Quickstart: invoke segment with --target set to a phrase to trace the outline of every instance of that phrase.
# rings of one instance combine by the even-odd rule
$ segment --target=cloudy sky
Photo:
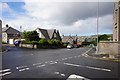
[[[60,32],[60,34],[69,35],[69,34],[74,35],[78,34],[79,35],[94,35],[96,34],[97,20],[96,21],[97,15],[97,3],[95,2],[39,2],[41,1],[34,2],[34,0],[28,1],[30,0],[25,0],[21,2],[4,2],[0,3],[1,8],[0,11],[2,14],[0,17],[2,19],[4,28],[5,24],[9,24],[9,26],[11,26],[19,30],[20,28],[20,26],[22,26],[22,30],[35,30],[37,27],[47,29],[58,29]],[[114,31],[112,30],[113,26],[113,16],[114,2],[99,2],[99,32],[100,34],[104,34],[105,33],[110,34]]]

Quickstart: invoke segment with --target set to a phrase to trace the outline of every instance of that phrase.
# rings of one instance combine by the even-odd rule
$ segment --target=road
[[[1,75],[0,73],[0,76],[3,76],[3,78],[45,78],[49,79],[51,78],[55,78],[55,80],[59,79],[63,79],[66,80],[69,76],[73,74],[81,76],[88,79],[108,78],[118,78],[118,73],[119,62],[110,61],[100,60],[89,58],[87,58],[81,55],[82,54],[89,50],[91,48],[81,48],[65,49],[67,48],[61,49],[40,49],[31,49],[15,47],[6,46],[3,48],[6,48],[10,51],[3,53],[2,54],[2,62],[3,62],[2,66],[3,68],[0,72],[4,74]],[[96,51],[92,50],[88,53],[92,53],[91,54],[95,52]]]

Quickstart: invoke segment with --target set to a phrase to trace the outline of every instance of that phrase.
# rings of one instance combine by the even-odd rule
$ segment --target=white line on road
[[[43,63],[36,63],[34,64],[32,65],[34,66],[39,65]]]
[[[58,62],[51,62],[53,63],[49,63],[52,64],[56,64]]]
[[[7,69],[3,70],[0,70],[0,74],[2,72],[10,71],[12,69]]]
[[[62,60],[67,60],[67,58],[62,58]]]
[[[54,74],[59,74],[59,72],[54,72]]]
[[[112,70],[107,69],[99,68],[87,66],[78,65],[76,64],[64,63],[66,65],[78,67],[82,67],[92,69],[99,70],[106,71],[110,72]]]
[[[18,66],[20,67],[16,67],[16,69],[24,68],[28,66]]]
[[[65,74],[60,74],[61,76],[65,76]]]
[[[36,66],[39,67],[43,67],[47,65],[39,65],[41,66]]]
[[[26,68],[18,70],[21,72],[27,70],[31,69],[29,68]]]
[[[69,76],[67,80],[72,80],[74,77],[74,80],[91,80],[87,78],[85,78],[85,77],[73,74]]]
[[[0,74],[0,77],[13,73],[11,72],[7,72],[3,74]]]

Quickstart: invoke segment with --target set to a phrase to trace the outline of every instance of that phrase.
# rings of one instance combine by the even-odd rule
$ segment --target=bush
[[[41,45],[48,45],[48,43],[47,39],[43,38],[39,41],[40,46]]]
[[[82,45],[90,45],[92,43],[90,42],[82,42]]]
[[[53,40],[49,40],[48,43],[50,45],[54,45],[55,47],[55,41]]]
[[[55,42],[57,46],[62,46],[62,42],[58,40],[55,41]]]
[[[20,43],[22,44],[32,44],[32,41],[25,41],[25,40]]]

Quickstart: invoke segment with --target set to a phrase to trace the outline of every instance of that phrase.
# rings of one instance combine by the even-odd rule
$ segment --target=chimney
[[[7,23],[6,26],[7,29],[9,27]]]

